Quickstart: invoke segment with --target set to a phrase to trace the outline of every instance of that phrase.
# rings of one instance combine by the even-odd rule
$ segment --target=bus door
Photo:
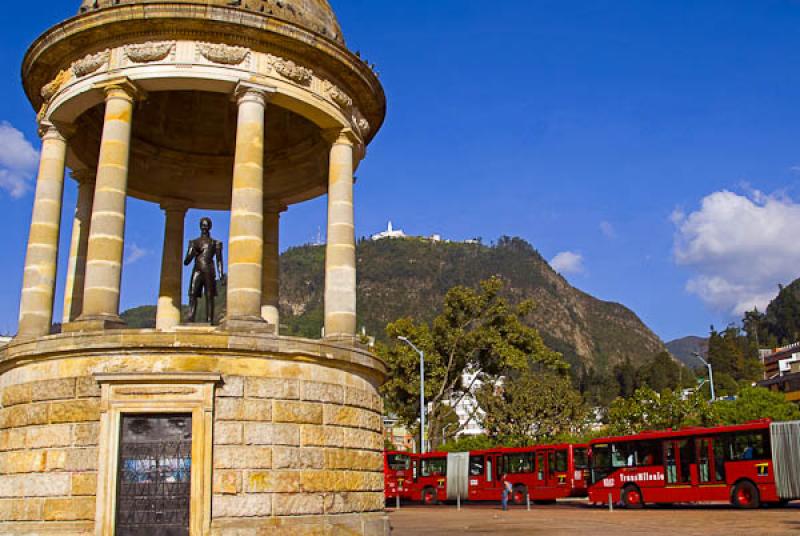
[[[548,451],[548,479],[547,486],[556,489],[560,488],[565,489],[568,485],[569,474],[568,473],[568,453],[567,448],[562,448],[558,449],[552,449]]]
[[[470,456],[469,461],[468,490],[469,488],[468,496],[469,500],[492,500],[495,498],[491,494],[491,490],[496,484],[495,472],[496,462],[495,455],[491,454],[475,454]]]
[[[667,487],[684,487],[691,486],[692,481],[691,474],[691,464],[692,460],[691,441],[687,439],[681,440],[668,440],[664,442],[664,450],[665,480]]]
[[[531,491],[532,497],[541,495],[542,491],[548,486],[547,481],[548,470],[547,461],[547,452],[543,450],[537,450],[535,455],[536,459],[535,464],[535,489]]]
[[[724,445],[714,438],[700,438],[695,440],[696,451],[697,479],[701,495],[699,500],[727,500],[727,488],[725,476]]]

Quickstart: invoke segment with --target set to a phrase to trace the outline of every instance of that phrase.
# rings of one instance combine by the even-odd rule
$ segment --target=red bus
[[[384,455],[385,497],[387,501],[398,497],[402,500],[410,499],[411,488],[414,482],[413,473],[415,470],[415,454],[396,451],[386,451]]]
[[[631,508],[640,508],[649,503],[728,502],[740,508],[755,508],[764,503],[781,504],[800,498],[800,423],[774,423],[759,421],[742,425],[707,428],[689,428],[676,431],[648,432],[637,435],[593,440],[590,444],[592,483],[589,488],[589,499],[592,504],[608,504],[609,500]]]
[[[464,453],[429,453],[415,457],[412,461],[414,478],[410,491],[406,496],[411,500],[429,504],[460,499],[466,501],[500,501],[502,494],[502,475],[506,473],[513,485],[513,491],[509,501],[515,504],[525,504],[528,493],[533,502],[552,502],[563,497],[586,497],[588,480],[588,445],[560,445],[517,448],[502,448]]]

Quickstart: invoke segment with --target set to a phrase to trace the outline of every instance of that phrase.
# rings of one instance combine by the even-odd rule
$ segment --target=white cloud
[[[141,247],[134,243],[126,245],[125,250],[126,250],[126,254],[124,262],[127,265],[132,265],[146,257],[150,255],[151,251]]]
[[[557,254],[550,262],[551,267],[558,272],[562,274],[576,274],[584,272],[584,259],[582,255],[578,253],[567,251]]]
[[[7,122],[3,120],[0,124],[0,188],[6,189],[13,198],[21,198],[30,188],[32,179],[38,166],[39,153],[20,131]]]
[[[613,224],[607,221],[601,221],[600,226],[601,233],[608,239],[615,239],[617,236],[616,230],[613,225]]]
[[[700,210],[687,214],[677,209],[670,217],[677,229],[674,248],[674,259],[680,265],[687,266],[696,273],[687,283],[686,290],[700,297],[711,308],[737,315],[756,307],[762,310],[777,293],[779,283],[787,284],[800,276],[800,249],[796,245],[800,232],[800,205],[785,196],[767,195],[757,191],[751,191],[743,195],[728,191],[720,191],[703,198]]]

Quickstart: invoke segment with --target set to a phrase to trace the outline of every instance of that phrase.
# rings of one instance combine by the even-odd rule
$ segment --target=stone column
[[[242,83],[237,88],[235,96],[238,106],[238,122],[232,187],[227,300],[227,313],[223,326],[228,329],[250,331],[254,330],[267,331],[267,325],[261,317],[264,219],[263,219],[265,112],[268,89]]]
[[[325,272],[325,338],[353,338],[356,333],[356,265],[353,198],[354,168],[354,143],[348,130],[340,131],[331,148],[329,178],[327,240]]]
[[[67,142],[65,137],[53,124],[42,124],[42,144],[41,155],[24,269],[23,284],[20,306],[18,338],[34,338],[49,334],[53,317],[53,304],[57,271],[58,246],[60,230]]]
[[[160,330],[169,330],[180,324],[181,320],[182,276],[183,267],[182,260],[185,216],[188,206],[178,203],[163,203],[162,208],[166,214],[161,270],[160,287],[156,318],[156,328]]]
[[[280,270],[279,232],[280,214],[283,209],[278,203],[269,203],[265,206],[264,217],[264,243],[262,296],[261,315],[264,320],[275,327],[275,334],[279,333],[279,292]]]
[[[102,88],[106,95],[106,107],[100,149],[87,255],[83,311],[79,320],[87,324],[86,329],[103,329],[123,326],[123,322],[119,316],[120,288],[124,249],[124,238],[127,192],[127,185],[133,111],[137,90],[126,78],[106,83]]]
[[[86,261],[91,215],[95,184],[95,173],[92,169],[79,172],[73,170],[72,174],[78,184],[78,197],[74,214],[72,233],[64,298],[63,323],[74,322],[82,314]]]

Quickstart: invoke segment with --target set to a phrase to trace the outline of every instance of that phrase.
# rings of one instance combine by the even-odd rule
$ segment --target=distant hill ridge
[[[527,242],[519,238],[504,237],[491,246],[481,244],[436,242],[414,238],[361,241],[357,245],[359,327],[364,326],[368,334],[383,338],[386,324],[406,315],[430,321],[439,311],[443,297],[450,288],[459,285],[474,287],[482,280],[498,274],[507,282],[507,291],[516,300],[533,299],[537,305],[528,322],[538,328],[547,344],[562,353],[571,364],[591,366],[601,370],[628,359],[637,364],[665,349],[663,342],[630,310],[622,305],[599,300],[573,287],[550,267],[546,260]],[[289,249],[281,257],[281,293],[280,302],[284,334],[319,338],[323,319],[324,267],[325,247],[308,245]],[[124,314],[130,325],[151,326],[155,315],[152,306],[129,311]]]

